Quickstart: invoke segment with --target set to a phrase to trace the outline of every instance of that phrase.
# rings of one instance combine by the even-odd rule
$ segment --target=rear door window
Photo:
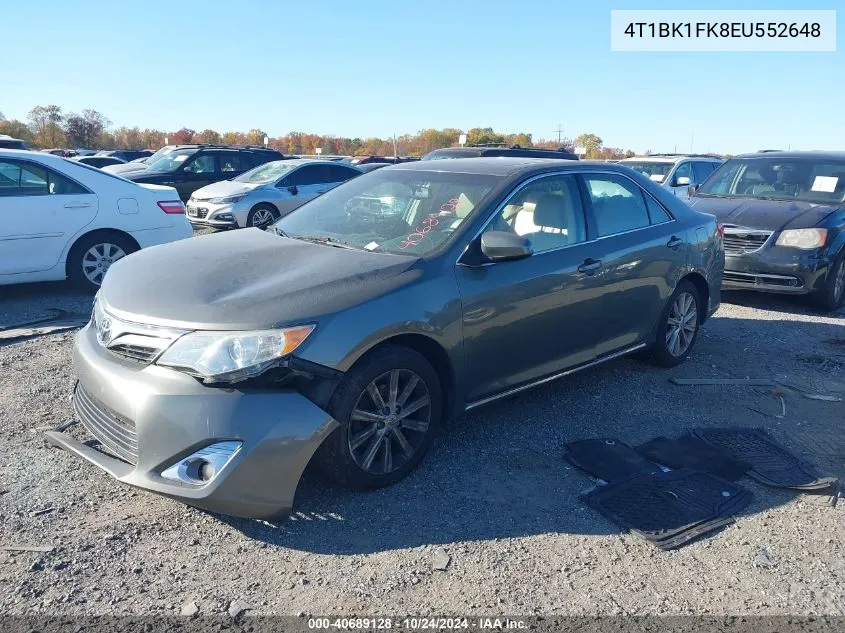
[[[584,179],[596,221],[598,237],[612,235],[649,226],[651,221],[643,192],[638,186],[624,177],[608,174],[585,174]]]
[[[330,164],[324,165],[324,182],[329,183],[341,183],[360,174],[358,171],[338,165]]]

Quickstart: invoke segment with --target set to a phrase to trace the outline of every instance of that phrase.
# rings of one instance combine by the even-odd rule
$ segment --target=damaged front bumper
[[[74,369],[79,380],[73,402],[77,417],[105,450],[100,450],[78,440],[66,432],[50,431],[45,434],[49,442],[89,461],[122,482],[214,512],[249,518],[270,518],[290,511],[302,472],[321,443],[337,426],[337,422],[325,411],[293,388],[243,390],[204,386],[189,375],[154,365],[141,365],[115,357],[99,345],[90,324],[78,333],[74,347]]]

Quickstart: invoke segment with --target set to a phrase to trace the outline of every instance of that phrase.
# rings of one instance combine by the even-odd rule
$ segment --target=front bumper
[[[218,513],[251,518],[270,518],[290,511],[300,477],[317,448],[338,425],[332,417],[298,392],[291,390],[244,391],[206,387],[191,377],[156,365],[141,365],[115,357],[98,344],[92,326],[88,325],[77,335],[74,346],[74,368],[80,385],[106,415],[134,426],[138,456],[129,463],[83,443],[65,433],[50,431],[46,435],[49,442],[91,462],[122,482]],[[236,440],[242,445],[229,463],[207,483],[189,484],[163,477],[162,472],[182,459],[211,444]],[[90,433],[93,425],[83,422]]]
[[[220,228],[246,227],[246,217],[249,212],[249,206],[241,202],[222,204],[214,204],[206,200],[197,200],[191,199],[186,206],[185,211],[188,217],[188,221],[195,226],[208,226]],[[195,208],[197,210],[195,214],[191,215]]]
[[[765,247],[752,253],[736,256],[726,255],[726,259],[722,287],[726,289],[743,289],[786,294],[807,294],[821,289],[825,282],[833,259],[824,251],[809,251],[780,247]]]

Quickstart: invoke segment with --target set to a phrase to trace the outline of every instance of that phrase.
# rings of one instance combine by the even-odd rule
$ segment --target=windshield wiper
[[[346,249],[351,250],[364,250],[360,248],[349,244],[348,243],[338,239],[326,236],[300,235],[288,235],[287,237],[308,242]]]

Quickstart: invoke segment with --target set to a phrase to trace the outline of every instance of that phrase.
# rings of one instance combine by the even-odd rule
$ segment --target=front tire
[[[280,215],[278,211],[271,205],[262,203],[257,205],[251,209],[247,217],[247,227],[254,227],[263,230],[279,219]]]
[[[823,311],[828,312],[836,311],[842,305],[845,298],[845,254],[841,254],[835,261],[829,273],[826,281],[824,287],[820,290],[812,297],[813,301],[817,308]]]
[[[127,237],[114,233],[96,233],[82,239],[73,246],[68,255],[68,277],[77,287],[87,292],[97,292],[109,267],[116,261],[138,250],[137,244]]]
[[[443,413],[441,384],[436,372],[423,356],[408,348],[390,345],[376,349],[347,372],[332,399],[328,410],[341,425],[328,440],[322,459],[323,469],[340,484],[355,489],[373,489],[390,485],[402,479],[418,466],[428,451],[440,425]]]
[[[654,364],[664,367],[674,367],[683,362],[691,352],[698,335],[702,312],[701,300],[697,289],[690,281],[682,280],[669,300],[659,322],[655,340],[650,351],[650,358]]]

